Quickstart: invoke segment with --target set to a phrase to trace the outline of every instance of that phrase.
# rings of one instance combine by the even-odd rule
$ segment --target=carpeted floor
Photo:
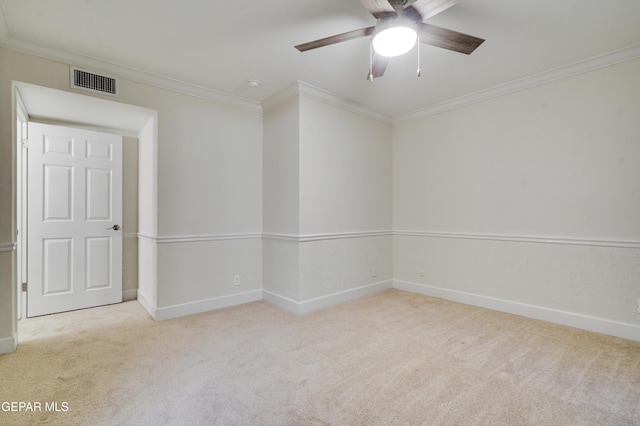
[[[478,425],[640,425],[640,343],[601,335],[391,289],[366,298],[302,316],[293,315],[262,302],[156,323],[136,301],[27,320],[20,325],[20,345],[16,353],[0,356],[0,425],[58,424],[63,425],[324,425]],[[11,402],[41,403],[41,411],[12,411]]]

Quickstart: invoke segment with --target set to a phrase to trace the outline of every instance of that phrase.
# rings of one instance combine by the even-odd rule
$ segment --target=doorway
[[[156,238],[156,214],[157,126],[157,112],[149,109],[79,94],[13,81],[16,126],[14,134],[16,141],[16,197],[17,255],[16,276],[17,295],[14,301],[18,319],[27,317],[27,300],[26,293],[22,291],[23,283],[28,281],[26,256],[28,249],[26,222],[26,199],[23,195],[26,187],[26,167],[22,167],[26,156],[22,155],[24,134],[22,122],[30,120],[48,123],[65,123],[75,127],[122,135],[138,142],[138,150],[145,153],[145,157],[136,153],[138,166],[137,189],[153,196],[146,195],[137,199],[137,230],[126,237],[136,241],[139,235]],[[135,298],[141,292],[155,294],[155,272],[143,264],[138,267],[138,283],[144,282],[146,286],[133,291],[129,290],[128,299]],[[143,248],[137,247],[138,254],[143,249],[143,258],[155,261],[155,252],[146,244]],[[96,249],[100,248],[98,243]]]

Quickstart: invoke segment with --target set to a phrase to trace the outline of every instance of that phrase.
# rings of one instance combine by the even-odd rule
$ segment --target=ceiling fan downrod
[[[373,75],[373,45],[371,40],[370,43],[370,58],[369,56],[370,62],[369,73],[367,79],[372,83],[374,78]]]
[[[408,2],[408,0],[388,0],[389,3],[394,9],[398,15],[401,13],[405,6]]]

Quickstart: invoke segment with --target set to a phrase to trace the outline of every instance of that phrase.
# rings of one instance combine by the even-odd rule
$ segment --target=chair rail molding
[[[456,239],[479,240],[532,243],[550,244],[571,245],[596,246],[622,248],[640,248],[640,241],[632,240],[614,240],[591,238],[583,238],[552,236],[535,236],[519,235],[499,234],[465,233],[433,231],[401,230],[395,230],[392,235],[397,236],[436,238]]]
[[[0,252],[11,252],[15,250],[16,250],[16,244],[12,242],[7,242],[9,243],[0,243]]]
[[[271,233],[262,233],[263,238],[268,239],[280,240],[298,242],[307,242],[327,240],[331,240],[355,238],[360,238],[384,236],[392,236],[392,230],[378,230],[374,231],[343,232],[335,233],[303,234],[299,235],[295,234]]]

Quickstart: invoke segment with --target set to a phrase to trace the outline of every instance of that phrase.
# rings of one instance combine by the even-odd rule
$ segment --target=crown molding
[[[347,98],[317,87],[305,82],[298,80],[297,82],[287,87],[267,98],[262,102],[262,108],[264,112],[268,111],[285,102],[297,96],[303,96],[364,116],[389,125],[393,124],[393,118],[372,110],[357,102]]]
[[[283,103],[298,96],[299,95],[298,82],[290,85],[263,100],[262,103],[262,107],[263,113],[273,109]]]
[[[552,82],[626,61],[640,58],[640,43],[590,58],[510,82],[437,104],[423,109],[397,116],[393,120],[393,125],[396,126],[473,104]]]
[[[116,63],[107,61],[65,50],[43,43],[36,43],[11,34],[10,28],[6,20],[6,16],[3,12],[3,16],[0,20],[0,47],[6,48],[67,64],[103,72],[132,81],[219,103],[255,112],[262,113],[262,107],[260,102],[219,91],[195,84],[190,83]]]
[[[393,124],[393,118],[372,110],[361,104],[347,98],[309,84],[302,81],[298,81],[298,90],[300,95],[347,110],[389,125]]]

